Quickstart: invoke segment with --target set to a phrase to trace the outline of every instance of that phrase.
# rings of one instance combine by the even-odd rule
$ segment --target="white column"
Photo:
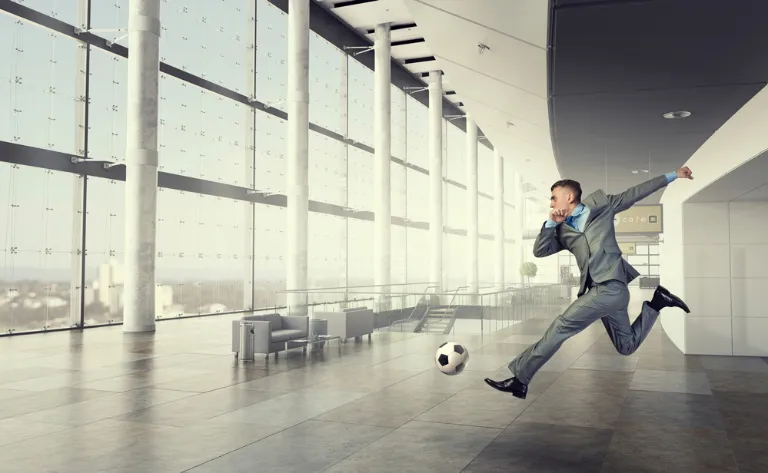
[[[128,37],[130,54],[128,59],[125,212],[125,272],[123,332],[147,332],[155,330],[155,283],[158,156],[158,97],[160,18],[160,0],[130,0],[128,11]]]
[[[251,202],[241,202],[244,214],[243,227],[245,235],[243,252],[244,256],[241,260],[243,271],[243,308],[255,309],[254,278],[255,268],[254,261],[254,238],[255,204]],[[254,179],[255,151],[256,110],[250,107],[243,107],[243,128],[245,148],[243,152],[242,166],[241,170],[244,184],[246,188],[253,189],[255,185]],[[245,24],[248,33],[246,38],[248,46],[245,51],[244,64],[247,65],[245,74],[248,85],[248,93],[250,97],[256,99],[256,32],[257,2],[249,2],[249,12],[242,20]]]
[[[375,147],[374,198],[375,227],[374,232],[374,284],[378,286],[388,286],[390,282],[391,260],[391,61],[390,24],[376,25],[374,49],[375,54],[374,99],[374,141]],[[378,311],[385,310],[386,295],[379,302]],[[388,287],[378,290],[388,292]]]
[[[307,284],[308,238],[308,153],[309,109],[309,0],[288,0],[288,80],[287,101],[288,123],[287,150],[287,277],[286,285],[288,290],[306,289]],[[306,294],[289,293],[287,300],[290,315],[307,315]]]
[[[495,284],[497,292],[503,290],[505,286],[504,271],[505,260],[504,253],[505,240],[504,229],[504,183],[503,158],[498,149],[494,149],[494,209],[495,241]]]
[[[468,248],[467,273],[467,283],[470,293],[477,293],[479,289],[479,229],[478,206],[478,128],[473,119],[467,114],[466,121],[466,164],[468,204],[467,239]]]
[[[515,256],[513,260],[515,266],[513,269],[515,276],[515,282],[524,283],[523,278],[520,274],[520,267],[524,261],[524,242],[523,235],[525,228],[524,216],[525,208],[524,201],[523,182],[522,175],[518,172],[513,172],[514,186],[514,214],[515,218],[514,223]]]
[[[430,203],[430,283],[442,286],[442,252],[443,230],[442,199],[443,186],[442,123],[442,71],[430,71],[429,76],[429,158]]]

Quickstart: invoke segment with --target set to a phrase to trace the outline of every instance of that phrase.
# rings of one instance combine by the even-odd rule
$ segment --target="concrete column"
[[[156,228],[158,164],[158,106],[160,11],[160,0],[130,0],[128,10],[128,37],[130,54],[128,60],[125,207],[125,272],[123,332],[149,332],[155,330],[155,306]]]
[[[467,283],[470,293],[477,293],[479,289],[479,228],[478,205],[478,127],[472,118],[467,114],[466,121],[466,163],[468,207],[467,214],[467,242],[468,246],[467,275]]]
[[[375,147],[374,198],[375,227],[374,232],[374,285],[387,287],[390,283],[391,263],[391,57],[390,24],[376,25],[374,46],[375,58],[374,91],[374,141]],[[386,310],[387,295],[380,297],[378,311]],[[389,293],[389,287],[379,289]]]
[[[443,225],[442,202],[443,185],[442,104],[443,95],[442,86],[442,71],[430,71],[429,76],[429,123],[428,134],[429,152],[430,206],[430,283],[442,286],[442,259]]]
[[[287,279],[286,284],[288,290],[307,289],[308,235],[308,153],[309,109],[309,0],[288,0],[288,75],[287,108],[288,116],[287,159]],[[287,300],[290,315],[307,315],[306,294],[289,293]]]
[[[523,183],[522,175],[518,172],[513,172],[514,186],[514,226],[515,256],[513,259],[515,267],[513,269],[515,276],[515,282],[524,283],[523,278],[520,274],[520,268],[524,260],[524,241],[523,234],[525,229],[524,226],[525,204],[524,200]]]
[[[497,292],[503,290],[505,286],[504,271],[505,262],[504,251],[505,241],[504,229],[504,183],[503,158],[498,149],[494,149],[494,204],[495,248],[495,263],[494,267],[495,273],[495,284]]]

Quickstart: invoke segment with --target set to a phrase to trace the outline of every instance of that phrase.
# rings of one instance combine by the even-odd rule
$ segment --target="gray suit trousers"
[[[650,307],[646,301],[639,317],[630,325],[627,309],[629,301],[629,292],[627,286],[619,281],[610,281],[592,286],[589,291],[572,303],[565,312],[556,318],[540,340],[517,356],[507,367],[520,382],[528,384],[536,373],[557,351],[567,339],[581,332],[594,322],[601,319],[612,342],[619,353],[626,355],[634,353],[649,333],[660,313]]]

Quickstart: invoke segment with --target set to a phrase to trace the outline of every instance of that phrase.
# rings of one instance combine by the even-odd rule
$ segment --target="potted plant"
[[[529,287],[531,283],[531,278],[535,278],[537,274],[538,268],[536,264],[532,262],[524,262],[520,268],[520,272],[521,276],[526,277],[528,281]]]

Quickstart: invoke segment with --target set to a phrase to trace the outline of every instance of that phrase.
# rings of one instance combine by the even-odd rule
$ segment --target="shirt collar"
[[[585,208],[583,203],[580,203],[573,211],[571,214],[572,217],[577,217],[583,213],[584,209]]]

